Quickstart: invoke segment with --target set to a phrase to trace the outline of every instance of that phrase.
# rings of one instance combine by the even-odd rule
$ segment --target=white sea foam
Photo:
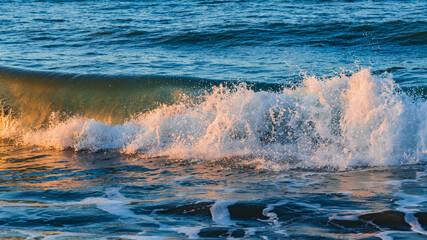
[[[414,214],[421,206],[422,208],[422,203],[427,203],[427,196],[423,195],[417,195],[407,194],[403,192],[399,192],[395,194],[397,195],[396,196],[402,199],[395,202],[399,207],[396,209],[405,213],[405,221],[411,226],[411,230],[418,233],[423,235],[427,235],[427,231],[423,228]]]
[[[59,149],[71,148],[77,150],[118,150],[127,154],[139,153],[148,156],[168,156],[175,159],[185,159],[195,161],[212,161],[222,159],[231,159],[239,164],[253,166],[260,169],[282,170],[295,167],[310,168],[332,168],[345,169],[360,166],[376,166],[410,164],[425,162],[427,157],[427,102],[411,97],[404,93],[396,90],[397,86],[390,75],[373,76],[368,69],[362,69],[351,76],[339,76],[326,79],[307,77],[299,87],[278,92],[253,91],[243,84],[233,88],[217,87],[201,101],[197,103],[183,102],[168,106],[164,105],[150,112],[137,115],[122,124],[112,125],[76,116],[60,121],[53,117],[51,123],[48,127],[30,131],[21,129],[9,119],[0,124],[2,137],[20,136],[16,138],[19,143]]]
[[[404,239],[412,239],[416,240],[421,239],[419,240],[425,239],[424,236],[414,234],[413,232],[403,231],[385,231],[375,235],[378,237],[383,240],[393,240],[397,238]]]
[[[202,226],[187,227],[181,226],[179,227],[169,227],[169,229],[173,230],[179,233],[182,233],[186,235],[191,239],[197,239],[199,238],[199,234],[200,230],[204,227]]]
[[[107,194],[109,195],[106,197],[93,197],[87,198],[77,203],[73,203],[76,205],[90,205],[94,204],[100,209],[111,214],[125,218],[135,218],[139,217],[133,213],[127,206],[133,200],[125,198],[121,193],[119,193],[118,189],[111,189]]]
[[[425,172],[417,172],[416,179],[408,179],[387,181],[386,183],[394,186],[396,190],[395,196],[401,199],[393,202],[398,205],[397,210],[402,212],[406,215],[404,217],[406,222],[411,226],[411,230],[421,235],[427,235],[427,231],[422,227],[419,221],[415,215],[416,211],[417,212],[421,210],[419,209],[424,207],[425,203],[427,203],[427,196],[424,194],[419,195],[409,194],[403,191],[402,183],[419,183],[423,182],[422,178],[426,177]],[[383,234],[378,236],[383,239],[390,239],[387,232]]]
[[[136,200],[134,200],[126,197],[119,192],[120,188],[112,188],[105,191],[105,196],[101,197],[89,197],[84,199],[80,201],[60,202],[54,201],[45,203],[41,203],[37,202],[33,203],[19,202],[20,203],[10,202],[0,202],[3,207],[12,207],[15,214],[20,214],[20,211],[23,211],[22,215],[26,215],[26,218],[30,218],[39,219],[40,216],[24,214],[25,210],[24,208],[37,206],[38,207],[66,206],[72,206],[93,205],[102,210],[111,214],[124,218],[146,218],[146,220],[150,220],[155,221],[150,217],[137,215],[129,209],[129,205]]]
[[[359,220],[359,216],[357,215],[342,215],[334,214],[327,219],[332,220],[340,220],[355,221]]]
[[[215,223],[219,225],[223,225],[227,226],[236,224],[235,223],[235,222],[230,219],[230,213],[228,209],[228,206],[232,205],[238,201],[232,200],[217,200],[214,204],[210,209],[211,215],[212,215],[212,219]]]
[[[285,205],[289,203],[289,201],[287,200],[282,200],[274,204],[268,204],[266,208],[262,212],[264,216],[268,217],[268,220],[266,221],[270,222],[276,226],[281,226],[281,224],[279,222],[279,221],[278,217],[276,213],[272,212],[273,211],[275,207]]]

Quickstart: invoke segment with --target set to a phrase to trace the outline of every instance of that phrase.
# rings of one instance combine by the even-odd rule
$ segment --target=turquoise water
[[[427,186],[426,19],[427,3],[423,1],[192,1],[121,1],[4,1],[0,6],[0,214],[0,238],[5,239],[264,239],[424,239],[427,234]]]

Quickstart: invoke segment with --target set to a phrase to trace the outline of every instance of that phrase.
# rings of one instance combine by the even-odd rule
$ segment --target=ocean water
[[[261,1],[126,1],[17,0],[0,2],[0,239],[357,239],[427,239],[427,1],[315,1],[267,0]]]

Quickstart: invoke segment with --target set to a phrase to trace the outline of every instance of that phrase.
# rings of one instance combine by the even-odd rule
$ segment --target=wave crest
[[[73,116],[63,120],[53,115],[47,127],[20,132],[17,141],[23,144],[52,148],[96,151],[105,150],[118,150],[127,154],[141,154],[145,156],[167,156],[174,159],[184,159],[194,161],[214,161],[228,159],[238,165],[252,166],[257,168],[279,170],[291,168],[323,168],[346,169],[361,166],[371,166],[425,163],[427,153],[427,104],[425,100],[416,99],[400,91],[389,74],[373,76],[368,69],[362,69],[350,76],[342,75],[326,79],[311,77],[305,78],[302,85],[293,89],[286,88],[279,92],[255,91],[243,83],[234,87],[216,86],[199,101],[183,101],[170,105],[163,105],[151,111],[133,116],[122,124],[110,125],[89,118]]]

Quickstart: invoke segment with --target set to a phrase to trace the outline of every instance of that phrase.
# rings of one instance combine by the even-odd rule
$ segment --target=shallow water
[[[0,239],[207,239],[211,238],[284,239],[425,239],[427,235],[427,58],[427,1],[275,1],[103,1],[31,0],[27,1],[1,1],[0,9]]]
[[[1,238],[60,239],[122,239],[175,238],[242,237],[261,239],[291,238],[296,239],[339,239],[343,238],[372,239],[391,237],[401,238],[424,239],[427,225],[427,203],[426,193],[427,169],[424,165],[378,168],[368,168],[342,172],[330,172],[299,170],[279,172],[259,171],[249,168],[234,167],[232,160],[195,164],[158,158],[144,158],[105,152],[93,153],[47,150],[12,146],[8,143],[1,143],[1,203],[0,208],[2,229],[0,233]]]

